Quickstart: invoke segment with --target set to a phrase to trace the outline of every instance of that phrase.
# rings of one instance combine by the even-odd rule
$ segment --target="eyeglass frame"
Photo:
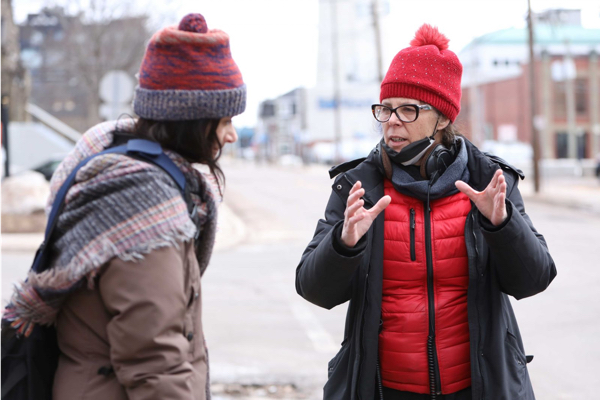
[[[379,122],[382,123],[388,122],[391,118],[392,114],[395,114],[399,120],[405,123],[411,123],[416,121],[419,116],[420,110],[428,111],[433,109],[432,105],[425,104],[421,105],[415,104],[403,104],[395,108],[390,107],[382,104],[373,104],[371,107],[374,118]],[[413,107],[416,112],[415,118],[411,121],[404,121],[400,116],[397,110],[402,107],[406,107],[408,106]],[[375,113],[375,107],[384,107],[390,110],[390,115],[388,119],[384,121],[380,121],[377,117]]]

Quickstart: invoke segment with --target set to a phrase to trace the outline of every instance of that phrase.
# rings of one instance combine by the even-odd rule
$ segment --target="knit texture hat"
[[[448,49],[449,40],[434,27],[425,23],[417,31],[414,39],[410,42],[410,46],[402,50],[395,56],[381,85],[380,101],[389,98],[398,97],[415,99],[426,103],[434,107],[453,122],[454,122],[460,110],[462,66],[456,54]]]
[[[143,118],[154,120],[190,120],[206,118],[219,118],[241,114],[246,108],[246,88],[239,70],[231,55],[229,44],[229,37],[225,32],[214,29],[209,30],[202,14],[188,14],[181,21],[178,27],[167,27],[155,33],[150,40],[139,71],[139,84],[136,88],[133,104],[135,113]]]

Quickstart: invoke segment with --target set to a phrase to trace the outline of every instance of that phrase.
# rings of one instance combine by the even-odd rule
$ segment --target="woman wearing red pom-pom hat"
[[[328,365],[329,379],[324,388],[324,399],[333,399],[535,399],[526,365],[533,358],[526,355],[508,295],[520,299],[534,295],[546,289],[556,275],[556,269],[543,236],[537,232],[527,214],[517,184],[524,174],[503,160],[483,153],[457,132],[453,124],[460,110],[462,64],[448,47],[448,39],[434,27],[423,25],[409,45],[395,56],[381,85],[380,103],[372,106],[373,117],[382,124],[383,138],[367,157],[331,168],[330,175],[336,177],[324,219],[320,220],[313,239],[304,252],[296,273],[296,287],[299,294],[312,303],[329,309],[349,300],[344,340],[341,349]]]

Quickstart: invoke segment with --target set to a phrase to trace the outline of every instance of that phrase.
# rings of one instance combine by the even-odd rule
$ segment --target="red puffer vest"
[[[379,338],[379,351],[382,381],[384,386],[398,390],[425,394],[430,392],[430,373],[428,359],[428,339],[430,328],[429,304],[433,304],[434,338],[436,387],[444,394],[453,393],[471,386],[469,337],[467,307],[468,263],[464,234],[466,217],[471,209],[471,204],[467,196],[461,193],[431,201],[430,227],[432,271],[432,281],[428,283],[428,249],[426,245],[427,227],[424,202],[397,192],[390,181],[385,180],[385,194],[391,196],[392,202],[385,210],[382,314],[383,325]],[[433,289],[431,299],[428,287],[429,283]]]

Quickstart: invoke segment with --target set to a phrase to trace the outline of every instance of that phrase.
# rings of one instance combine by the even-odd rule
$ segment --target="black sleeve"
[[[307,300],[319,306],[330,309],[349,300],[350,296],[352,280],[365,252],[367,235],[363,236],[354,248],[349,248],[343,245],[338,237],[341,233],[341,229],[344,219],[345,204],[336,193],[332,192],[325,213],[325,219],[319,220],[314,236],[304,252],[296,271],[296,291]]]
[[[495,232],[501,230],[510,220],[512,215],[513,209],[512,204],[509,200],[505,200],[507,213],[507,217],[505,221],[503,221],[500,225],[496,226],[491,223],[486,217],[480,214],[480,221],[481,227],[487,231],[491,232]]]
[[[332,243],[333,247],[337,253],[346,257],[352,257],[357,255],[361,253],[364,249],[366,245],[366,240],[364,235],[354,247],[349,247],[344,244],[341,239],[343,224],[336,224],[332,232]]]
[[[544,237],[537,232],[525,210],[523,200],[517,186],[517,176],[510,175],[510,179],[515,179],[512,191],[507,195],[508,218],[500,226],[495,227],[479,213],[478,218],[484,238],[489,246],[491,264],[497,276],[502,289],[506,293],[520,299],[534,295],[546,289],[557,274],[555,264],[550,254]]]

